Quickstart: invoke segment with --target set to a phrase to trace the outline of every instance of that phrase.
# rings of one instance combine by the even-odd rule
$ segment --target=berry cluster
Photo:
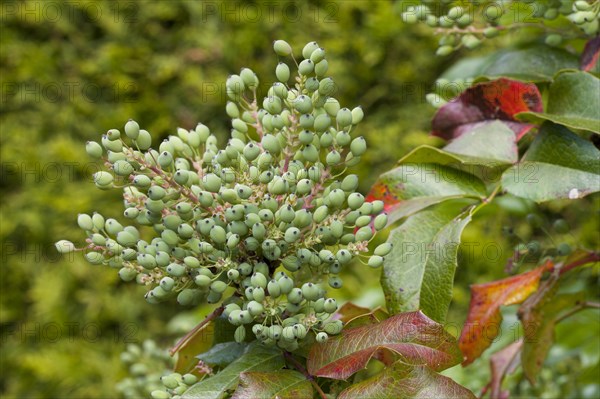
[[[236,328],[235,339],[241,342],[249,330],[260,340],[292,351],[311,330],[320,342],[341,331],[342,323],[329,318],[338,308],[335,299],[327,297],[322,282],[325,277],[331,287],[340,288],[343,282],[338,275],[353,259],[361,256],[370,267],[379,267],[391,249],[390,244],[381,244],[369,258],[366,254],[374,232],[387,226],[387,218],[381,201],[369,202],[359,193],[357,176],[350,174],[339,180],[349,167],[357,164],[367,147],[363,137],[351,137],[354,129],[364,116],[361,108],[342,108],[334,96],[336,87],[332,79],[325,76],[328,66],[324,50],[315,42],[308,43],[302,50],[303,59],[298,63],[288,42],[274,41],[274,50],[280,57],[289,57],[299,73],[292,80],[289,64],[281,61],[274,70],[277,81],[268,90],[267,97],[259,104],[256,97],[259,80],[248,67],[227,79],[227,113],[232,119],[231,138],[224,149],[217,148],[217,139],[203,123],[192,130],[181,129],[160,144],[157,150],[151,148],[151,135],[132,120],[125,123],[124,134],[113,128],[102,137],[101,143],[88,142],[85,149],[92,158],[104,160],[108,170],[97,172],[93,179],[99,189],[123,188],[125,218],[153,228],[153,238],[144,241],[142,231],[96,213],[79,215],[78,224],[88,235],[87,246],[77,249],[68,241],[57,242],[58,251],[85,250],[85,258],[93,264],[106,264],[119,269],[120,278],[147,286],[146,299],[153,304],[175,297],[181,305],[224,302],[224,313]]]
[[[142,345],[132,344],[127,345],[126,349],[121,355],[121,361],[128,366],[129,376],[118,383],[116,388],[127,399],[131,398],[148,397],[152,391],[161,389],[161,376],[166,373],[168,369],[172,368],[172,359],[167,350],[161,349],[153,340],[145,340]]]
[[[551,21],[561,16],[566,18],[578,27],[585,35],[594,36],[599,32],[600,1],[596,0],[584,1],[560,0],[538,1],[533,0],[504,2],[496,1],[464,2],[449,0],[436,1],[432,0],[421,0],[422,4],[408,6],[402,14],[403,21],[410,24],[421,22],[431,27],[440,29],[444,35],[440,40],[437,54],[442,56],[447,55],[462,47],[470,49],[478,47],[483,40],[498,36],[501,31],[508,29],[517,28],[521,26],[518,21],[511,21],[512,25],[503,26],[500,21],[505,14],[512,13],[514,19],[521,15],[527,15],[527,25],[533,17],[541,24],[545,21]],[[557,46],[563,42],[563,32],[556,30],[549,30],[545,40],[548,45]]]
[[[572,245],[565,241],[561,241],[551,233],[562,238],[570,232],[569,224],[563,219],[557,219],[552,222],[551,226],[539,215],[535,213],[531,213],[526,216],[526,220],[530,230],[534,233],[541,233],[540,239],[525,240],[510,226],[503,226],[503,233],[517,243],[514,248],[513,256],[509,259],[506,267],[506,271],[513,272],[517,270],[525,263],[532,263],[537,264],[545,257],[562,257],[569,256],[573,251]]]

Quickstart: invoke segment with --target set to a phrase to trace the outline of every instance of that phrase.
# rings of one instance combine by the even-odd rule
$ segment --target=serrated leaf
[[[530,124],[518,121],[515,117],[516,114],[528,111],[542,112],[542,101],[540,93],[535,84],[521,82],[502,78],[493,81],[477,84],[467,89],[457,97],[440,108],[435,115],[432,122],[432,135],[449,140],[456,138],[467,132],[496,120],[502,120],[515,134],[518,140],[534,126]]]
[[[355,399],[360,398],[379,399],[400,398],[423,399],[441,398],[448,399],[454,398],[459,399],[476,399],[475,395],[469,390],[447,377],[441,375],[424,366],[411,366],[397,361],[391,367],[386,367],[382,373],[368,379],[352,385],[340,393],[337,399]]]
[[[472,198],[483,199],[486,195],[485,185],[478,177],[438,162],[449,162],[459,158],[432,147],[421,148],[421,151],[433,154],[438,154],[440,158],[430,158],[427,163],[413,162],[424,158],[427,154],[413,152],[402,160],[399,166],[381,175],[371,189],[366,198],[367,201],[382,200],[385,205],[385,210],[388,214],[388,224],[415,213],[430,206],[450,199],[465,198]]]
[[[420,312],[409,312],[393,316],[377,324],[363,326],[350,329],[344,329],[341,334],[330,338],[326,343],[313,345],[307,364],[308,371],[312,375],[336,379],[346,379],[356,372],[364,368],[368,362],[374,355],[383,350],[388,350],[398,354],[401,361],[407,364],[418,365],[427,365],[437,371],[443,370],[456,364],[461,361],[461,355],[453,337],[444,330],[443,326],[435,322]]]
[[[223,398],[227,395],[227,391],[235,388],[238,383],[240,373],[258,371],[265,372],[279,370],[284,366],[284,360],[281,352],[278,348],[264,346],[258,343],[253,343],[246,353],[237,359],[217,374],[211,377],[203,379],[188,389],[181,397],[185,399],[218,399]]]
[[[296,371],[290,370],[281,370],[274,372],[245,372],[240,375],[240,382],[239,386],[233,395],[231,399],[311,399],[313,396],[313,390],[311,384],[304,375]]]
[[[224,367],[231,363],[242,355],[248,348],[248,343],[238,343],[234,341],[229,342],[218,343],[208,350],[199,354],[197,358],[212,366]]]
[[[549,89],[548,102],[545,112],[540,111],[526,112],[519,114],[517,118],[523,121],[539,124],[546,120],[575,129],[584,130],[600,134],[600,79],[589,73],[580,71],[563,71],[556,76]]]
[[[587,42],[581,57],[581,69],[585,71],[600,73],[600,65],[599,61],[600,55],[600,36],[595,36],[597,37],[591,39]]]
[[[600,190],[600,151],[590,142],[583,139],[562,126],[546,122],[541,127],[539,133],[530,147],[523,157],[521,162],[505,171],[502,177],[502,186],[509,192],[514,195],[540,202],[556,199],[576,199]]]
[[[550,261],[526,273],[488,283],[471,285],[471,298],[468,315],[459,340],[459,345],[464,357],[463,366],[468,365],[481,355],[491,344],[498,334],[502,317],[500,311],[500,306],[521,303],[537,290],[541,276],[544,272],[552,269],[553,265]]]
[[[577,68],[578,61],[575,55],[563,50],[547,46],[536,46],[531,48],[519,49],[507,49],[485,56],[462,59],[446,71],[441,77],[448,80],[465,79],[475,79],[479,80],[486,79],[495,79],[503,77],[531,82],[539,82],[550,81],[559,70]]]
[[[388,309],[393,313],[417,310],[422,310],[426,315],[439,322],[444,322],[451,299],[454,276],[457,265],[457,252],[462,232],[471,219],[470,211],[459,215],[455,209],[437,208],[432,210],[425,210],[408,218],[402,225],[392,231],[388,239],[393,245],[392,252],[385,258],[382,276],[382,284]]]

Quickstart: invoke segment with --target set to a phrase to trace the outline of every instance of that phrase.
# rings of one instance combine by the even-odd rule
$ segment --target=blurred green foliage
[[[2,242],[0,292],[1,359],[0,396],[9,398],[74,397],[117,397],[116,382],[124,378],[128,371],[118,357],[128,344],[152,338],[164,347],[206,313],[202,308],[174,323],[169,321],[180,311],[177,305],[148,305],[136,285],[121,283],[115,270],[91,266],[78,256],[58,257],[52,244],[61,237],[78,243],[83,239],[76,225],[76,214],[95,210],[121,219],[121,200],[115,191],[103,192],[94,188],[90,175],[99,167],[85,157],[84,141],[98,139],[101,133],[134,118],[152,134],[156,144],[178,127],[191,128],[201,121],[209,126],[224,144],[228,133],[224,87],[226,77],[246,65],[257,72],[265,93],[277,58],[270,49],[273,39],[286,39],[297,49],[314,39],[330,53],[330,73],[338,85],[343,106],[363,105],[366,116],[360,134],[366,136],[370,149],[354,172],[361,176],[361,191],[366,192],[379,173],[392,167],[396,160],[417,145],[440,143],[426,134],[434,110],[423,101],[435,79],[453,60],[433,57],[438,42],[429,30],[402,24],[393,3],[385,1],[296,2],[292,1],[78,1],[73,2],[5,1],[0,6],[0,69],[2,93],[0,116],[0,238]],[[483,245],[470,254],[463,246],[450,320],[457,326],[464,321],[469,299],[468,284],[502,278],[512,242],[500,234],[505,216],[527,240],[533,233],[520,222],[533,205],[514,201],[481,214],[465,233],[464,242],[489,242],[505,251],[493,259],[482,254]],[[366,305],[383,304],[377,274],[359,264],[350,272],[338,297]],[[598,248],[598,197],[568,208],[565,218],[579,231],[566,239]],[[471,388],[481,388],[489,377],[484,359],[469,368],[452,375]],[[570,346],[545,374],[557,372],[574,363],[597,364],[597,354],[573,354]],[[597,272],[583,271],[580,284],[597,287]],[[542,210],[552,218],[563,213],[564,204]],[[597,318],[589,317],[579,322],[597,323]]]

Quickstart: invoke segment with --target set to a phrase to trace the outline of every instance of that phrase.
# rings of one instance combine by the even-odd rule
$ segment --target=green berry
[[[244,326],[241,325],[237,327],[234,333],[234,338],[236,342],[240,343],[244,341],[246,335],[246,331]]]
[[[384,261],[384,259],[382,256],[374,255],[369,258],[368,265],[373,268],[377,268],[382,266]]]
[[[298,70],[299,74],[302,75],[306,76],[311,74],[314,70],[314,64],[310,59],[306,59],[299,63]]]
[[[61,240],[55,243],[55,247],[59,253],[64,254],[72,252],[76,249],[73,243],[67,240]]]
[[[553,224],[553,228],[557,233],[564,234],[569,232],[569,226],[567,222],[563,219],[557,219]]]
[[[276,76],[279,81],[283,83],[287,83],[290,77],[290,70],[287,64],[281,62],[277,65],[276,70]]]
[[[439,47],[436,52],[436,55],[441,56],[446,56],[452,53],[454,50],[453,46],[448,45],[444,45],[444,46]]]
[[[139,124],[135,121],[130,119],[125,125],[124,129],[126,134],[130,139],[135,140],[139,137],[140,129]]]
[[[302,56],[306,59],[310,58],[311,54],[316,50],[320,47],[319,46],[318,43],[313,41],[314,42],[307,43],[304,47],[302,51]]]
[[[196,375],[190,374],[189,373],[182,376],[183,383],[189,386],[193,385],[194,384],[198,381],[198,377],[194,376]]]
[[[86,151],[89,156],[94,159],[99,159],[102,157],[103,151],[102,146],[96,142],[94,141],[88,141],[86,144]]]
[[[376,247],[374,251],[374,255],[381,256],[387,256],[391,251],[394,245],[388,242],[387,242],[382,244],[381,244],[377,247]]]
[[[558,255],[561,256],[565,256],[569,255],[572,251],[572,249],[570,245],[566,243],[562,243],[557,246]]]
[[[329,322],[325,324],[324,328],[325,332],[326,332],[331,335],[335,335],[340,333],[343,327],[343,323],[339,320]]]
[[[95,183],[97,187],[102,188],[106,188],[111,186],[113,182],[114,178],[111,174],[105,171],[100,171],[93,174],[94,183]]]
[[[541,217],[536,214],[528,214],[526,217],[527,222],[529,223],[531,227],[536,228],[537,228],[541,227],[542,223],[542,221]]]
[[[320,288],[316,285],[310,282],[308,283],[303,284],[302,289],[302,296],[306,299],[310,301],[316,301],[319,297],[320,292]]]
[[[290,45],[290,44],[283,40],[275,40],[273,44],[273,48],[276,54],[280,56],[287,56],[291,54],[292,53],[292,49]]]
[[[332,298],[327,298],[329,299],[326,299],[323,306],[325,311],[330,314],[335,312],[337,310],[338,306],[336,300]]]
[[[316,334],[316,338],[315,338],[318,343],[323,343],[327,341],[328,339],[328,334],[325,332],[320,332]]]

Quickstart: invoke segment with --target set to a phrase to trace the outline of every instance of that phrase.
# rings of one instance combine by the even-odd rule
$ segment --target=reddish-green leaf
[[[550,261],[541,266],[528,272],[512,277],[488,283],[471,285],[471,298],[468,316],[459,339],[459,344],[464,356],[463,365],[467,365],[479,357],[484,350],[489,347],[498,334],[502,317],[500,311],[500,306],[521,303],[537,290],[541,276],[546,271],[552,269],[553,265]]]
[[[346,328],[355,327],[366,324],[373,324],[378,323],[388,318],[389,316],[386,311],[379,307],[372,310],[347,302],[335,313],[334,318],[342,321]]]
[[[506,375],[510,374],[518,364],[519,354],[523,345],[523,340],[519,340],[507,346],[495,353],[490,358],[491,380],[486,388],[490,393],[490,399],[507,399],[509,396],[509,391],[502,391],[502,382]]]
[[[598,63],[600,56],[600,36],[598,36],[588,41],[585,47],[581,57],[581,68],[582,70],[590,72],[598,68]]]
[[[316,344],[312,347],[307,366],[311,375],[337,379],[346,379],[356,372],[364,368],[370,359],[379,351],[388,350],[398,354],[401,360],[407,364],[420,365],[427,365],[437,371],[443,370],[460,362],[461,358],[460,352],[453,337],[444,330],[443,326],[435,322],[420,312],[409,312],[396,315],[377,324],[363,326],[345,330],[340,335],[332,337],[324,344]]]
[[[478,84],[469,88],[456,98],[439,109],[432,122],[432,134],[445,139],[450,140],[481,126],[496,120],[501,120],[514,131],[517,141],[532,128],[532,124],[520,122],[515,119],[515,114],[528,111],[537,112],[542,112],[542,101],[540,93],[535,84],[502,78],[492,81]]]
[[[249,372],[241,373],[239,385],[231,399],[311,399],[313,396],[313,390],[311,384],[304,375],[296,371],[290,370],[281,370],[274,372]]]
[[[423,399],[440,398],[448,399],[452,398],[461,399],[475,398],[472,392],[448,378],[437,373],[425,366],[412,366],[400,362],[396,362],[381,373],[351,386],[339,394],[338,399],[354,399],[361,398],[378,399],[401,398]]]
[[[567,309],[575,307],[584,300],[583,292],[557,295],[560,270],[554,270],[549,279],[545,280],[536,293],[529,297],[519,309],[519,316],[522,322],[525,335],[522,356],[523,371],[528,380],[533,384],[554,341],[554,328],[560,314]]]

